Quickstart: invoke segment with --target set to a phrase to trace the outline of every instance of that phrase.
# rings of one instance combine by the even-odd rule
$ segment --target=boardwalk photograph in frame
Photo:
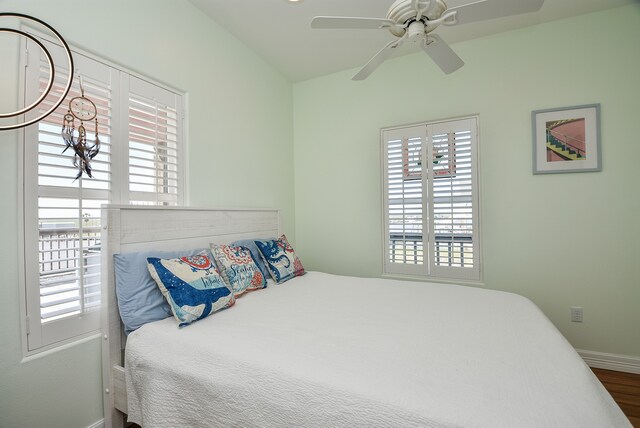
[[[601,153],[599,123],[600,115],[600,104],[587,105],[532,111],[533,141],[533,174],[576,172],[589,172],[601,170]]]

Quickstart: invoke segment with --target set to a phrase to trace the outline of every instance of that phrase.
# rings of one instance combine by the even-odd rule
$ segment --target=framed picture
[[[533,174],[601,171],[601,153],[599,123],[600,117],[600,104],[596,104],[532,111],[533,139]]]

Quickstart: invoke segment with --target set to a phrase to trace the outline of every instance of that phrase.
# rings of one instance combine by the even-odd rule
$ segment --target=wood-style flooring
[[[592,368],[592,370],[608,391],[629,419],[634,428],[640,428],[640,374],[634,374],[608,370],[602,369]],[[134,424],[131,424],[130,428],[141,428]]]
[[[592,368],[593,371],[629,419],[632,425],[636,428],[640,428],[640,374],[634,374],[608,370]]]

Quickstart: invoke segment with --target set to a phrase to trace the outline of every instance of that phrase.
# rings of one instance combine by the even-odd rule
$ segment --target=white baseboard
[[[576,350],[589,367],[640,374],[640,357],[614,354],[583,350],[578,349]]]
[[[104,419],[103,419],[94,423],[88,427],[86,428],[104,428]]]

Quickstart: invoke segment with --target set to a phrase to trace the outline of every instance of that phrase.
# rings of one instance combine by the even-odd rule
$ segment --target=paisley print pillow
[[[179,327],[183,327],[195,321],[202,319],[215,312],[232,306],[236,300],[234,294],[220,276],[209,254],[199,254],[199,255],[170,259],[165,259],[154,257],[147,257],[147,266],[152,277],[156,282],[162,293],[167,300],[173,314],[179,323]]]
[[[294,276],[300,276],[306,273],[304,268],[300,260],[295,253],[292,247],[289,243],[284,233],[279,239],[284,242],[285,248],[288,254],[292,255],[294,264]]]
[[[229,245],[234,246],[242,246],[248,248],[251,252],[258,267],[263,274],[266,280],[270,278],[270,274],[268,269],[265,264],[259,251],[255,243],[255,240],[259,240],[263,241],[263,239],[245,239],[243,240],[235,241],[230,243]],[[269,239],[274,239],[273,237]]]
[[[236,297],[240,296],[246,292],[255,290],[265,288],[267,283],[265,278],[255,261],[249,248],[243,246],[221,245],[210,244],[211,250],[221,275],[225,282],[233,291]]]

